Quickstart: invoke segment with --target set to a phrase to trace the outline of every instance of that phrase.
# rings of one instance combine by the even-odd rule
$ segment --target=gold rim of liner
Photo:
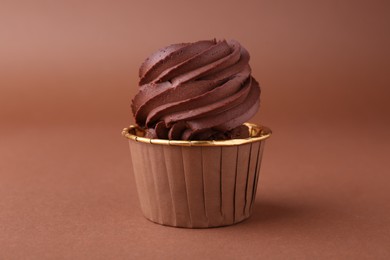
[[[267,139],[271,136],[272,132],[268,127],[262,126],[258,126],[254,124],[250,123],[244,123],[249,129],[250,133],[250,137],[245,139],[217,140],[190,141],[178,140],[154,139],[138,136],[144,134],[144,130],[135,125],[131,125],[127,128],[124,128],[121,135],[128,139],[139,142],[151,144],[169,145],[180,146],[229,146],[240,145],[259,141]]]

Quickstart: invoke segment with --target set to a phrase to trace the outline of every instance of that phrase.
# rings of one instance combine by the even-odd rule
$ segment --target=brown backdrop
[[[141,257],[220,257],[231,258],[260,256],[278,258],[317,258],[390,257],[389,159],[390,69],[390,4],[385,1],[101,1],[5,1],[0,4],[0,258],[10,259],[31,258],[110,258],[115,259]],[[161,227],[142,219],[137,199],[126,142],[120,137],[120,129],[132,122],[129,106],[131,98],[137,91],[137,70],[145,57],[158,48],[171,43],[214,38],[238,39],[250,51],[253,74],[262,86],[261,110],[252,121],[270,126],[275,133],[266,146],[255,214],[249,221],[233,227],[208,230],[186,230]]]

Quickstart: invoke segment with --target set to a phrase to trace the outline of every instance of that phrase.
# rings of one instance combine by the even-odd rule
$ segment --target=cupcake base
[[[169,140],[160,140],[157,145],[152,143],[154,139],[142,140],[142,131],[133,127],[124,130],[125,135],[137,136],[136,140],[129,138],[132,163],[138,193],[142,211],[145,217],[153,222],[168,226],[188,228],[202,228],[226,226],[238,223],[250,217],[255,199],[265,139],[272,133],[267,129],[248,124],[251,130],[251,137],[247,139],[240,139],[216,142],[210,141],[189,141],[185,144],[169,144]],[[241,144],[237,144],[237,140],[242,140]],[[161,142],[166,141],[168,145]],[[182,143],[185,141],[176,141]]]

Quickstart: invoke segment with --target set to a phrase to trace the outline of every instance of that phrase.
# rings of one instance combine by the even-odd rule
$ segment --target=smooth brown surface
[[[389,117],[390,73],[389,3],[385,1],[228,1],[213,3],[198,1],[188,4],[172,1],[153,5],[139,1],[2,1],[0,13],[0,259],[7,259],[170,259],[174,258],[252,259],[256,257],[267,259],[390,259],[390,161],[390,122]],[[236,226],[204,230],[175,229],[154,224],[143,218],[136,194],[127,141],[120,136],[121,129],[131,123],[130,98],[136,93],[137,71],[143,59],[157,48],[175,42],[213,38],[236,38],[250,51],[253,73],[262,87],[260,114],[252,121],[270,126],[274,133],[265,146],[256,203],[252,218]]]

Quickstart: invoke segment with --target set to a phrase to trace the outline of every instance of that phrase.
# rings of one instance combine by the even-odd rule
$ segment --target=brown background
[[[386,259],[390,258],[390,193],[389,189],[390,115],[390,39],[389,35],[390,5],[388,1],[191,1],[69,1],[2,1],[0,11],[0,259],[94,259],[171,258],[276,259]],[[131,98],[136,92],[138,67],[146,56],[158,48],[171,43],[214,38],[238,39],[250,51],[253,74],[262,85],[261,110],[252,121],[270,126],[275,133],[266,146],[254,215],[250,220],[232,227],[204,230],[192,230],[168,228],[150,223],[141,216],[126,142],[120,135],[121,129],[132,122],[129,106]]]

